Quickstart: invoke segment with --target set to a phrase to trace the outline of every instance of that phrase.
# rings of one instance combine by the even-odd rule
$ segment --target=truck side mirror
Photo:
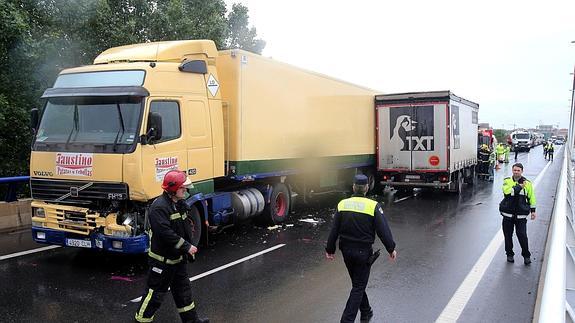
[[[30,112],[30,128],[32,129],[33,133],[35,133],[38,127],[39,119],[39,109],[35,108],[32,108]]]
[[[155,112],[151,112],[148,117],[148,129],[146,133],[146,139],[147,142],[156,141],[160,140],[162,136],[162,117],[159,113]]]

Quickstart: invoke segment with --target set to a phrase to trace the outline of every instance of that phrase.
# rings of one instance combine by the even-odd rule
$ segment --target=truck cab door
[[[142,175],[145,192],[149,199],[154,198],[162,193],[161,185],[164,175],[171,170],[186,170],[187,164],[187,150],[185,137],[183,131],[183,124],[182,101],[178,99],[161,97],[150,97],[149,102],[148,116],[152,113],[156,113],[161,116],[162,128],[162,133],[160,138],[154,139],[142,146]],[[148,118],[146,118],[146,133],[150,130],[150,126]]]
[[[196,186],[207,185],[211,187],[210,183],[201,183],[204,181],[211,180],[214,176],[214,165],[212,133],[209,106],[206,98],[199,97],[186,100],[183,113],[185,122],[186,132],[185,136],[186,140],[187,160],[187,173]],[[200,187],[196,187],[203,192],[207,190]]]

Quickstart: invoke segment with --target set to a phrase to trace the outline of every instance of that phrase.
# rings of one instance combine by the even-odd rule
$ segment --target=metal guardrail
[[[8,189],[4,198],[5,203],[6,202],[10,202],[15,201],[17,200],[16,195],[17,187],[22,184],[20,183],[27,182],[30,180],[30,176],[17,176],[13,177],[4,177],[0,178],[0,185],[2,184],[6,184],[8,185]]]
[[[558,188],[552,217],[552,221],[547,240],[548,245],[543,266],[538,298],[533,322],[545,323],[550,322],[562,322],[575,323],[575,197],[575,77],[574,75],[571,93],[571,111],[568,137],[565,143],[564,161]]]

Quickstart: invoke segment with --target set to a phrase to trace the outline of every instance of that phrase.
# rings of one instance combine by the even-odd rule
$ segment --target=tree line
[[[28,171],[31,135],[29,128],[29,110],[42,104],[39,98],[44,90],[52,85],[59,72],[68,67],[90,64],[99,53],[110,47],[146,42],[191,39],[212,39],[219,49],[239,48],[260,54],[266,42],[257,37],[256,29],[249,26],[248,8],[240,4],[234,4],[228,9],[224,0],[5,0],[0,0],[0,177],[26,175]]]

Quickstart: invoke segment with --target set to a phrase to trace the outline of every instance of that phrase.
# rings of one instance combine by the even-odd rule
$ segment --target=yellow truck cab
[[[187,201],[195,232],[194,245],[208,229],[218,229],[258,215],[276,223],[284,222],[292,205],[292,199],[300,193],[304,199],[316,194],[339,188],[357,172],[372,174],[374,159],[374,91],[303,70],[240,50],[218,51],[210,40],[189,40],[129,45],[106,50],[94,60],[94,64],[62,71],[52,87],[46,90],[42,97],[46,102],[42,110],[32,110],[32,126],[35,132],[30,164],[33,217],[33,237],[37,242],[129,253],[145,253],[148,247],[147,224],[147,207],[161,192],[160,184],[165,173],[174,169],[184,171],[193,182]]]

